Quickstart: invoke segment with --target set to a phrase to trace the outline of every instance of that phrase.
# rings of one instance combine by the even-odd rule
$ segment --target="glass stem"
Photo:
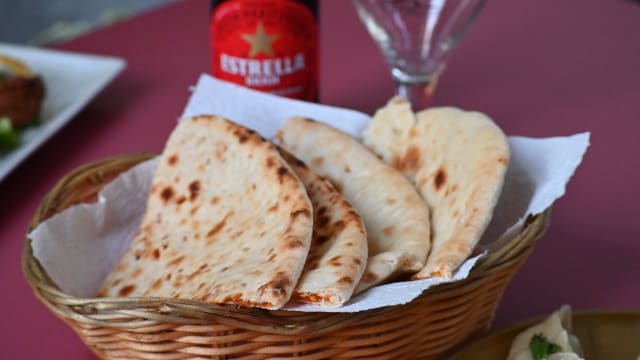
[[[412,105],[413,110],[417,112],[431,106],[432,104],[436,82],[435,80],[430,82],[411,83],[401,82],[396,82],[396,88],[397,94],[408,100]]]

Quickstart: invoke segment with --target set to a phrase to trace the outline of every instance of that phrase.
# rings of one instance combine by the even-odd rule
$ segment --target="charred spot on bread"
[[[167,263],[167,267],[174,267],[178,265],[183,261],[185,256],[183,255],[181,256],[179,256],[173,259]]]
[[[394,160],[394,167],[395,167],[402,171],[415,171],[419,167],[421,158],[420,150],[416,145],[412,145],[405,151],[404,156],[396,157]]]
[[[344,188],[343,189],[343,185],[340,181],[336,180],[332,180],[330,181],[333,186],[338,192],[342,193]]]
[[[324,235],[320,235],[316,237],[315,236],[315,241],[317,245],[321,245],[327,242],[330,238],[329,236]]]
[[[174,191],[172,187],[170,186],[166,186],[162,191],[160,195],[162,199],[165,203],[171,200],[171,199],[174,195]]]
[[[300,240],[296,239],[289,241],[286,245],[287,248],[292,249],[300,248],[304,247],[304,243]]]
[[[329,223],[331,219],[330,218],[329,216],[323,215],[319,215],[316,220],[318,224],[318,226],[322,227],[326,227]]]
[[[372,283],[378,280],[378,276],[372,272],[366,271],[363,275],[361,279],[361,282],[366,283]]]
[[[434,186],[436,190],[439,190],[445,183],[447,179],[446,173],[444,169],[443,168],[439,168],[434,178]]]
[[[155,291],[156,290],[160,288],[163,282],[163,280],[162,278],[158,278],[152,283],[150,289]]]
[[[124,286],[119,290],[118,295],[122,297],[126,297],[130,295],[135,290],[136,286],[132,284]]]
[[[284,167],[282,166],[278,168],[277,172],[279,176],[283,176],[288,173],[288,170]]]
[[[226,224],[227,220],[232,214],[231,212],[225,215],[222,220],[221,220],[212,227],[207,234],[207,237],[212,237],[214,236],[223,229]]]
[[[334,266],[338,267],[342,265],[341,258],[341,256],[337,255],[339,256],[334,256],[333,258],[329,259],[328,263],[333,266]]]
[[[191,201],[195,200],[198,196],[201,190],[201,184],[199,180],[193,180],[189,185],[190,199]]]
[[[311,212],[307,209],[300,209],[293,211],[291,214],[291,218],[294,219],[300,216],[306,217],[309,218],[311,217]]]
[[[286,273],[282,271],[278,271],[273,278],[273,279],[262,285],[258,288],[258,292],[261,294],[269,293],[273,296],[277,298],[283,298],[287,296],[287,290],[291,285],[291,279]]]

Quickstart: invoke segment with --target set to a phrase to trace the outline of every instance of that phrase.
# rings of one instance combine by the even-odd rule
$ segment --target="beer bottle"
[[[217,78],[243,85],[254,89],[301,100],[316,101],[318,97],[318,66],[319,62],[318,49],[319,45],[318,22],[318,1],[274,0],[212,0],[210,27],[210,36],[212,55],[212,75]]]

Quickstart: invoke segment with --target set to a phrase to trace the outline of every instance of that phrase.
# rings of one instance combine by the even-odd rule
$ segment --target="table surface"
[[[506,291],[494,322],[496,329],[532,316],[548,313],[567,302],[577,309],[606,308],[640,308],[640,227],[638,223],[640,191],[640,146],[638,139],[640,116],[640,6],[632,2],[597,0],[532,1],[490,0],[477,22],[450,59],[447,70],[441,78],[434,104],[451,105],[489,113],[509,135],[544,136],[567,135],[585,131],[592,132],[592,144],[585,158],[553,212],[551,227]],[[3,358],[95,359],[65,323],[54,317],[34,296],[22,274],[20,262],[26,227],[41,199],[60,177],[82,164],[113,155],[144,151],[160,152],[189,96],[188,90],[200,73],[209,71],[208,33],[208,0],[195,0],[174,3],[59,46],[63,50],[120,56],[129,63],[125,71],[62,130],[0,184],[0,230],[0,282],[5,290],[0,298],[0,340]],[[327,0],[321,2],[321,102],[372,112],[393,94],[393,85],[379,53],[347,1]]]

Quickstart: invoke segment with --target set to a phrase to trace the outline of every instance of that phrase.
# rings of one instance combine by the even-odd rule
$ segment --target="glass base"
[[[410,102],[414,111],[417,112],[431,106],[433,101],[433,97],[438,78],[436,78],[429,82],[415,83],[406,83],[396,82],[396,90],[398,95],[403,97]]]

